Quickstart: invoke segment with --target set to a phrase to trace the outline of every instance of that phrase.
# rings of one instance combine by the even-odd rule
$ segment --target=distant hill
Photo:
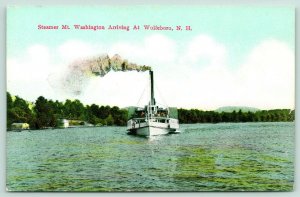
[[[225,112],[231,112],[235,111],[238,112],[240,110],[243,112],[249,112],[247,111],[253,112],[260,111],[260,109],[251,107],[239,106],[224,106],[226,107],[221,107],[215,110],[215,112],[220,112],[218,113]]]

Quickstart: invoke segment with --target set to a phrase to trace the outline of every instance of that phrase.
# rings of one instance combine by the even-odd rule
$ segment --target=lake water
[[[168,135],[149,138],[127,135],[125,127],[109,127],[42,130],[7,133],[7,188],[11,191],[292,191],[294,181],[294,123],[223,123],[219,124],[197,124],[181,125],[181,134]]]

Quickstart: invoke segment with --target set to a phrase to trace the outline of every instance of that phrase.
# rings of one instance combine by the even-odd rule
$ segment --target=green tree
[[[52,106],[53,101],[49,101],[42,96],[41,96],[36,100],[34,110],[36,114],[36,127],[39,129],[47,127],[53,127],[57,126],[57,120],[54,113]]]
[[[84,106],[80,101],[76,99],[77,100],[72,101],[68,99],[67,99],[64,105],[63,109],[64,113],[64,117],[68,119],[74,119],[78,120],[83,119],[81,120],[86,119],[86,111]]]
[[[114,125],[114,120],[111,114],[105,119],[105,120],[107,124],[107,125],[111,126]]]
[[[25,123],[29,123],[31,128],[33,127],[34,123],[34,115],[29,106],[28,102],[18,96],[15,96],[15,100],[13,100],[11,95],[8,91],[7,93],[7,128],[10,129],[12,123],[21,123],[21,122]]]
[[[13,116],[14,116],[12,112],[13,106],[13,101],[10,93],[8,91],[7,93],[7,129],[8,127],[8,130],[13,122]]]
[[[288,115],[288,120],[290,121],[294,121],[295,119],[295,110],[291,110],[289,114]]]
[[[110,106],[101,106],[99,109],[99,111],[97,115],[99,118],[103,119],[107,118],[110,114],[110,110],[111,110]]]

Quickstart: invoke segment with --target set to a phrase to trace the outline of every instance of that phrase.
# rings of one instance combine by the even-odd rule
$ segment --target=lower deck
[[[172,133],[176,133],[176,132],[179,128],[178,120],[169,118],[167,119],[152,119],[145,121],[147,120],[139,119],[132,119],[128,121],[127,129],[129,132],[129,134],[135,134],[145,136],[162,135]]]

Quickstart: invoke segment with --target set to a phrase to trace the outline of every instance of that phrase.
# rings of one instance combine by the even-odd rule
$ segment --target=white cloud
[[[173,70],[169,71],[167,78],[172,78],[170,79],[162,79],[161,81],[164,88],[162,92],[164,92],[164,97],[168,98],[169,104],[173,106],[179,106],[187,108],[214,109],[224,103],[224,96],[229,93],[228,87],[233,87],[233,82],[232,75],[226,63],[227,53],[225,46],[208,35],[199,35],[185,44],[186,48],[184,48],[174,61],[173,65]]]
[[[39,80],[44,79],[48,75],[50,68],[49,69],[50,61],[50,55],[49,51],[47,47],[42,45],[37,44],[28,48],[22,56],[18,58],[8,59],[7,62],[7,73],[8,79],[12,81],[33,80]]]
[[[249,54],[244,63],[235,70],[230,70],[227,65],[206,67],[195,74],[192,73],[190,82],[185,83],[196,84],[191,87],[194,91],[189,103],[194,107],[213,109],[217,107],[229,105],[248,106],[258,107],[262,109],[279,108],[294,108],[295,96],[295,88],[294,84],[295,80],[294,76],[295,70],[294,53],[285,43],[275,40],[267,40],[256,46]]]
[[[147,73],[139,73],[135,71],[131,72],[113,72],[108,73],[105,77],[93,77],[90,82],[86,88],[85,92],[81,96],[80,100],[84,100],[87,103],[96,103],[102,105],[115,105],[120,107],[124,107],[138,104],[138,101],[144,89],[148,82],[148,77]],[[144,101],[139,104],[145,104],[146,100],[142,100]]]
[[[237,74],[239,76],[237,80],[239,83],[240,93],[245,98],[240,98],[241,102],[243,101],[244,104],[249,103],[255,104],[257,107],[264,108],[278,107],[279,108],[294,108],[295,88],[295,58],[294,53],[285,43],[272,39],[263,42],[252,50],[245,63],[242,64]]]
[[[51,89],[47,81],[49,74],[53,70],[53,65],[51,61],[51,57],[48,47],[39,44],[35,44],[28,48],[23,54],[18,57],[11,59],[7,59],[7,81],[8,91],[10,91],[14,94],[20,95],[21,97],[25,96],[25,99],[35,100],[38,96],[43,95],[47,95],[56,96],[53,94],[51,95]]]
[[[13,90],[13,94],[17,93],[25,98],[42,95],[52,99],[57,98],[65,99],[70,97],[64,95],[60,92],[50,88],[47,78],[56,69],[56,73],[63,74],[67,65],[76,59],[106,53],[111,56],[117,53],[131,62],[153,66],[155,73],[155,82],[162,94],[161,96],[156,92],[158,102],[163,103],[165,99],[168,105],[189,108],[212,109],[223,106],[232,105],[241,105],[262,108],[294,108],[294,77],[295,71],[294,52],[284,43],[274,39],[264,41],[251,50],[245,61],[235,69],[231,69],[227,63],[227,53],[226,46],[207,35],[199,35],[187,43],[179,43],[163,35],[155,34],[145,38],[143,42],[139,43],[120,42],[107,46],[98,45],[74,40],[69,41],[56,48],[56,53],[50,55],[49,49],[41,45],[35,45],[29,48],[23,55],[13,59],[8,59],[7,65],[8,75],[8,91]],[[86,103],[93,103],[123,106],[135,105],[148,82],[147,73],[130,72],[111,73],[102,78],[92,77],[84,93],[77,98]],[[52,61],[54,56],[60,58],[59,67]],[[34,92],[29,90],[34,88]]]

